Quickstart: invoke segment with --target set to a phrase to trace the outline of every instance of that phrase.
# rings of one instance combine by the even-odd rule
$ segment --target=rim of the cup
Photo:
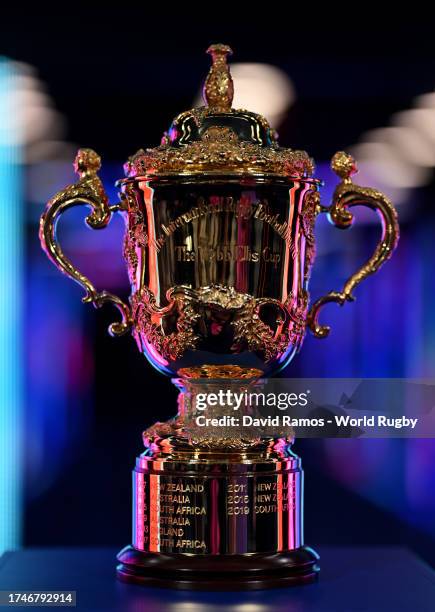
[[[252,183],[256,184],[267,183],[274,183],[287,184],[293,182],[298,182],[312,185],[318,188],[324,186],[324,181],[313,177],[287,176],[269,173],[268,174],[262,173],[255,174],[251,173],[238,173],[230,172],[224,175],[220,170],[219,172],[197,173],[198,172],[187,173],[145,174],[132,177],[127,177],[119,179],[115,182],[115,186],[118,187],[131,183],[150,182],[160,182],[164,184],[185,182],[200,183],[225,183],[231,181],[237,182],[243,185],[243,183]]]

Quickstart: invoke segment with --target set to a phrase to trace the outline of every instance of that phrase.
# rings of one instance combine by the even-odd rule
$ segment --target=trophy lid
[[[204,84],[203,93],[205,105],[179,114],[173,121],[168,131],[164,133],[160,146],[152,149],[140,150],[128,160],[125,166],[125,172],[127,177],[155,176],[230,175],[273,175],[279,177],[307,178],[312,176],[315,164],[305,151],[300,151],[279,147],[277,139],[277,133],[263,116],[246,110],[232,108],[234,89],[233,82],[227,62],[227,56],[233,53],[228,45],[216,44],[209,47],[207,51],[212,57],[212,64]]]

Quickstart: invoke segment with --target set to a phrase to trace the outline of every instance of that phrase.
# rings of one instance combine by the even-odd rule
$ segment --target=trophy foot
[[[290,551],[271,553],[202,555],[158,553],[142,552],[128,545],[118,555],[117,576],[121,581],[140,585],[183,590],[194,590],[215,591],[220,590],[237,591],[287,587],[312,583],[317,579],[319,568],[319,555],[306,545]]]
[[[204,391],[204,385],[193,379],[177,380],[176,384],[180,388],[179,415],[166,423],[157,423],[143,434],[145,450],[137,459],[133,474],[133,522],[132,545],[125,548],[118,555],[117,576],[122,581],[150,586],[190,590],[253,590],[306,584],[315,581],[319,570],[319,556],[303,544],[303,472],[300,458],[291,450],[293,435],[281,438],[261,437],[256,430],[246,436],[227,428],[195,428],[190,413],[193,394]],[[243,389],[240,379],[222,378],[208,384],[207,389]],[[217,373],[232,376],[235,367],[222,366]],[[210,406],[209,415],[213,415],[213,406]]]

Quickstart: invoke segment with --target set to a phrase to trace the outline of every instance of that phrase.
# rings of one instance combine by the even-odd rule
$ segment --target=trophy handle
[[[327,303],[336,302],[341,305],[355,299],[352,293],[355,287],[368,276],[376,272],[384,262],[390,258],[397,245],[399,237],[399,229],[396,210],[390,200],[383,194],[375,189],[363,187],[353,184],[351,176],[358,171],[355,161],[350,155],[343,152],[337,152],[332,159],[331,166],[333,170],[342,180],[337,187],[334,193],[332,206],[328,207],[320,206],[319,211],[328,213],[330,221],[338,228],[345,229],[352,225],[354,218],[349,209],[355,206],[364,205],[376,211],[380,217],[382,225],[382,233],[381,238],[372,256],[360,269],[347,280],[341,292],[331,291],[316,301],[310,309],[307,318],[307,324],[312,333],[319,338],[326,338],[331,330],[329,326],[320,325],[318,319],[321,308]]]
[[[113,336],[120,336],[130,329],[132,322],[130,307],[117,296],[106,291],[98,292],[89,279],[80,272],[64,254],[56,238],[56,227],[61,214],[73,206],[84,204],[90,206],[92,211],[86,218],[87,225],[93,229],[101,229],[107,226],[114,212],[122,209],[122,203],[110,206],[106,192],[97,173],[101,166],[101,159],[92,149],[79,149],[74,164],[75,170],[79,177],[77,183],[68,186],[53,197],[48,203],[44,213],[41,217],[39,234],[42,246],[50,260],[65,274],[81,285],[86,293],[82,301],[86,303],[92,303],[97,309],[107,302],[111,302],[118,308],[122,317],[121,321],[112,323],[109,327],[109,333]]]

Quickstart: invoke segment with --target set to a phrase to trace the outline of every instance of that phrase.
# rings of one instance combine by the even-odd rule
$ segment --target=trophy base
[[[317,579],[319,568],[319,556],[310,548],[305,546],[289,551],[272,553],[202,555],[154,553],[140,551],[131,546],[127,546],[118,555],[117,576],[121,581],[149,586],[182,590],[237,591],[287,587],[312,583]]]
[[[303,472],[300,458],[292,451],[293,435],[281,438],[261,437],[255,431],[248,436],[235,435],[231,428],[192,429],[195,421],[188,417],[194,393],[215,388],[243,389],[239,380],[222,378],[213,383],[185,381],[180,384],[179,414],[168,422],[155,424],[143,433],[145,450],[137,459],[133,474],[133,545],[125,548],[118,555],[117,576],[122,581],[150,586],[192,590],[252,590],[306,584],[315,581],[319,570],[319,556],[303,544]],[[188,395],[183,385],[189,388]]]

